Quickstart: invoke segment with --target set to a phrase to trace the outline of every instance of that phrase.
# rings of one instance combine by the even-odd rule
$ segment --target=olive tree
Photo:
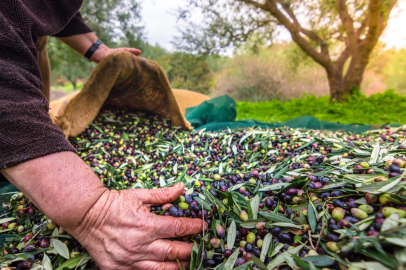
[[[360,87],[365,69],[368,63],[370,55],[387,25],[389,15],[398,0],[253,0],[186,0],[188,4],[187,9],[181,10],[180,18],[187,20],[193,15],[193,11],[198,9],[203,11],[204,19],[198,24],[189,23],[187,28],[181,30],[182,36],[174,42],[179,49],[185,49],[195,53],[214,53],[231,45],[236,46],[250,39],[271,42],[280,26],[287,29],[293,40],[304,52],[325,69],[329,83],[331,99],[341,101],[356,87]]]

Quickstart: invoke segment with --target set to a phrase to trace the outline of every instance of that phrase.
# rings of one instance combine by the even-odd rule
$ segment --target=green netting
[[[189,108],[186,109],[186,118],[191,124],[194,128],[198,128],[207,125],[219,125],[222,123],[235,121],[237,115],[236,110],[236,103],[230,96],[224,95],[204,102],[198,106]]]

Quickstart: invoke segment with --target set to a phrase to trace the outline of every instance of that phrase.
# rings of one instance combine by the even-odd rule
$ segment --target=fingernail
[[[180,183],[178,183],[174,185],[174,188],[178,189],[179,188],[180,188],[182,184]]]

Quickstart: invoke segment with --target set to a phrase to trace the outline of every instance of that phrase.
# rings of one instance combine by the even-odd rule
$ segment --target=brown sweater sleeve
[[[68,23],[63,30],[52,36],[59,37],[68,37],[81,34],[92,32],[91,27],[87,26],[83,19],[80,12],[77,12],[75,16]]]
[[[0,171],[32,159],[58,152],[67,151],[76,152],[72,146],[65,138],[64,134],[51,120],[48,114],[49,104],[42,92],[41,74],[38,65],[38,53],[35,47],[35,43],[40,36],[56,33],[66,25],[65,21],[58,22],[58,18],[69,17],[69,11],[74,15],[80,7],[80,2],[71,0],[68,5],[58,6],[62,2],[53,0],[55,7],[36,1],[28,1],[23,3],[19,1],[0,1]],[[35,17],[36,14],[26,9],[29,4],[38,4],[38,8],[32,8],[33,11],[44,12],[44,7],[49,9],[47,16],[42,16]],[[55,14],[55,10],[59,11],[63,14]],[[39,18],[48,18],[45,22]]]

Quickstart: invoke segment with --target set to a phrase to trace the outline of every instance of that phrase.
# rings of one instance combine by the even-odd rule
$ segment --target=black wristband
[[[96,40],[88,50],[85,54],[84,57],[88,59],[89,61],[90,59],[96,50],[103,44],[102,41],[98,40]]]

